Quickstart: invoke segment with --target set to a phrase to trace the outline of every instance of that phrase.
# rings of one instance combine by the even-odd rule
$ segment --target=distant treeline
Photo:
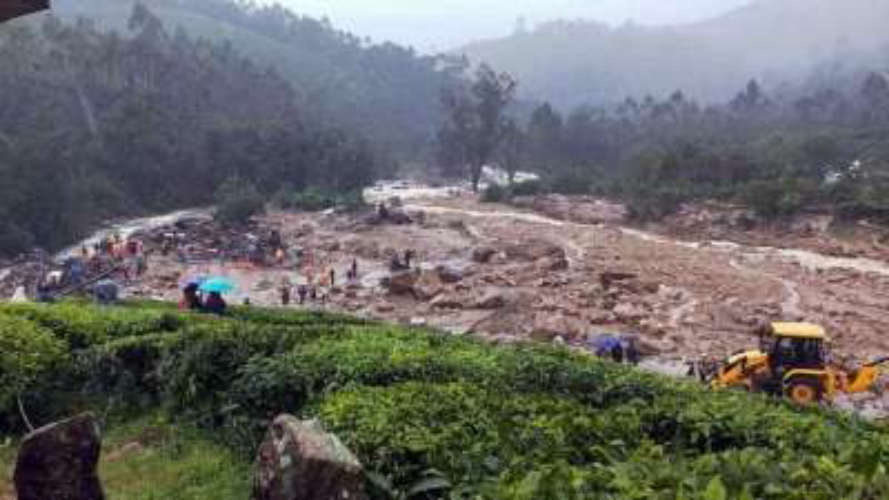
[[[545,175],[547,188],[566,193],[599,193],[629,200],[633,215],[641,219],[658,218],[676,209],[682,202],[699,199],[718,199],[746,203],[767,218],[788,215],[809,207],[823,207],[850,218],[866,217],[889,223],[889,80],[883,73],[875,72],[849,80],[842,88],[824,87],[796,97],[769,95],[753,80],[728,103],[703,107],[679,91],[664,99],[627,100],[617,107],[603,108],[581,106],[564,115],[548,103],[540,105],[522,127],[516,128],[511,120],[504,121],[499,148],[499,162],[511,169],[535,170]]]

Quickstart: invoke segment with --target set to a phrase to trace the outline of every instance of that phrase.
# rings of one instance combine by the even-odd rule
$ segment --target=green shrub
[[[10,405],[10,400],[26,390],[55,365],[63,363],[67,356],[64,344],[53,336],[52,332],[38,326],[34,323],[25,319],[13,317],[5,314],[0,314],[0,409]]]
[[[510,193],[508,188],[496,183],[490,183],[484,190],[481,197],[481,201],[485,203],[498,203],[507,201],[510,197]]]
[[[449,484],[460,493],[490,492],[485,498],[502,498],[497,492],[509,487],[513,477],[524,477],[530,473],[563,463],[592,463],[599,460],[618,460],[638,444],[631,421],[618,422],[573,401],[544,395],[521,395],[487,390],[477,385],[456,383],[440,385],[411,382],[386,388],[354,387],[334,394],[325,401],[320,410],[321,418],[354,451],[397,491],[407,492],[423,482],[429,469],[440,471]],[[535,496],[542,499],[559,497]]]
[[[217,324],[196,325],[187,328],[173,340],[158,369],[164,382],[165,400],[175,411],[195,415],[210,416],[228,403],[230,387],[244,365],[252,358],[264,359],[291,350],[296,346],[323,337],[335,338],[344,333],[344,326],[330,323],[307,324],[289,327],[248,323],[240,321],[228,321]]]
[[[889,477],[882,465],[887,448],[886,435],[871,431],[854,437],[870,444],[866,447],[844,444],[843,426],[827,430],[804,417],[797,423],[796,414],[779,406],[759,419],[754,412],[741,411],[740,400],[724,399],[725,406],[697,423],[700,436],[709,433],[704,424],[723,427],[739,438],[750,431],[770,434],[777,440],[762,442],[759,447],[736,442],[731,449],[705,451],[673,442],[659,443],[647,434],[642,407],[622,405],[599,412],[568,398],[542,394],[516,394],[472,384],[438,384],[408,383],[382,388],[356,386],[330,395],[319,409],[324,422],[342,438],[374,472],[373,478],[394,497],[428,483],[429,470],[439,473],[437,497],[516,499],[572,499],[599,498],[782,499],[881,498],[889,486]],[[690,416],[701,407],[679,411],[674,420]]]
[[[525,181],[513,183],[510,189],[513,196],[533,196],[545,193],[546,191],[543,183],[539,180],[529,180]]]
[[[55,336],[66,341],[71,349],[81,349],[115,338],[143,335],[150,333],[174,331],[194,317],[178,312],[159,309],[133,309],[66,303],[53,305],[39,304],[14,304],[0,305],[0,313],[29,319],[51,331]]]
[[[311,187],[301,191],[283,190],[274,195],[274,203],[280,208],[289,210],[320,211],[340,206],[347,210],[358,210],[366,205],[362,191],[356,190],[340,193],[328,192],[315,187]]]
[[[628,217],[632,220],[639,222],[657,221],[676,212],[690,196],[680,188],[670,187],[661,187],[663,188],[644,189],[632,194],[627,204]]]
[[[549,187],[552,192],[567,195],[586,195],[591,193],[593,182],[597,174],[594,169],[575,168],[564,171],[560,171],[552,175],[549,181]]]
[[[215,196],[216,206],[215,219],[225,224],[244,224],[253,216],[263,212],[265,208],[265,198],[249,180],[234,177],[225,181],[217,191]]]
[[[765,218],[775,218],[793,215],[797,213],[807,206],[812,204],[816,196],[817,186],[810,181],[794,178],[784,178],[780,179],[757,181],[748,184],[742,192],[742,199],[761,216]]]
[[[7,401],[19,387],[30,388],[26,402],[42,422],[83,409],[103,411],[113,402],[118,413],[162,406],[174,417],[211,428],[220,442],[250,458],[271,417],[283,411],[322,419],[355,450],[371,471],[376,495],[382,498],[581,499],[593,498],[778,500],[879,499],[889,494],[889,432],[851,416],[816,409],[802,411],[763,396],[732,392],[712,392],[700,386],[604,362],[568,350],[542,346],[493,347],[482,342],[333,315],[236,308],[228,318],[181,315],[159,305],[102,308],[71,304],[43,306],[0,306],[1,376]],[[0,433],[22,428],[6,424],[17,417],[0,406]],[[118,328],[133,334],[125,337],[115,333]],[[68,347],[74,363],[64,361]]]

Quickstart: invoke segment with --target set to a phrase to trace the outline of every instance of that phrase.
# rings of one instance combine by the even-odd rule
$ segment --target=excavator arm
[[[847,375],[848,384],[844,391],[851,393],[858,393],[865,392],[871,389],[883,371],[883,366],[889,363],[889,357],[883,357],[865,364],[857,370]]]
[[[725,362],[711,382],[711,386],[715,389],[738,387],[742,387],[752,391],[753,387],[753,377],[760,371],[766,368],[767,364],[767,356],[759,351],[747,351],[732,356]]]

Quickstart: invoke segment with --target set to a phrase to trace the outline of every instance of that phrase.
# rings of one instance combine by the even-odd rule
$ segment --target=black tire
[[[798,376],[790,379],[785,385],[785,395],[794,403],[801,406],[811,406],[819,403],[822,398],[823,388],[820,380],[813,377]]]

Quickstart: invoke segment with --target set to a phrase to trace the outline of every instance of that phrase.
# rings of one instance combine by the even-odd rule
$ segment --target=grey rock
[[[104,500],[105,496],[97,472],[97,465],[101,449],[101,439],[98,423],[93,415],[87,413],[40,428],[26,436],[20,447],[14,474],[14,482],[19,500]]]
[[[347,447],[334,435],[326,432],[318,421],[302,421],[291,415],[280,415],[272,423],[265,438],[258,451],[255,469],[252,500],[367,500],[364,485],[363,467]]]

